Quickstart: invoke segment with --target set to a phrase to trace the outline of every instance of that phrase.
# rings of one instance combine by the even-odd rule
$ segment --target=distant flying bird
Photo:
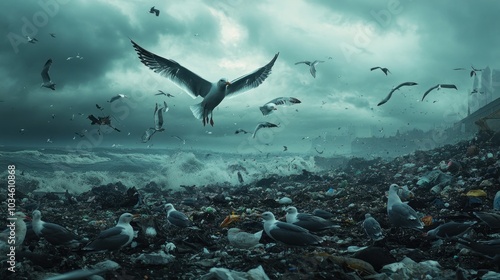
[[[472,69],[470,73],[470,77],[475,76],[476,76],[476,72],[481,71],[484,69],[479,69],[473,68],[475,67],[471,65],[471,69]],[[455,68],[452,70],[467,70],[464,68]]]
[[[73,59],[73,58],[82,60],[83,58],[83,57],[79,55],[79,53],[74,57],[69,57],[65,60],[69,60]]]
[[[97,104],[96,105],[95,104],[96,108],[102,111],[104,109],[102,107]]]
[[[164,100],[164,105],[163,110],[165,113],[169,111],[169,108],[166,102]]]
[[[310,66],[310,72],[311,74],[315,79],[316,75],[316,70],[315,66],[319,63],[323,63],[325,61],[316,60],[312,62],[308,61],[304,61],[296,62],[295,65],[299,64],[303,64],[302,63],[307,65]]]
[[[131,41],[142,63],[149,67],[149,68],[167,78],[194,98],[200,96],[204,98],[202,102],[198,104],[190,106],[191,111],[196,118],[201,119],[204,126],[209,122],[213,127],[213,111],[221,102],[226,97],[231,97],[259,86],[268,77],[275,62],[279,54],[278,52],[269,63],[251,73],[236,79],[230,82],[223,78],[216,82],[212,83],[202,78],[173,60],[164,58],[150,52],[139,46],[133,41]]]
[[[153,135],[157,132],[161,132],[165,130],[163,127],[164,120],[163,119],[163,114],[164,108],[159,108],[157,103],[156,102],[154,113],[154,118],[155,126],[153,127],[148,128],[144,133],[141,139],[143,143],[145,143],[149,141]]]
[[[32,39],[30,36],[26,36],[27,41],[30,43],[35,44],[37,42],[39,41],[35,38],[33,37]]]
[[[277,106],[280,105],[290,106],[292,105],[301,103],[301,101],[296,98],[292,97],[279,97],[268,102],[259,108],[263,115],[267,115],[272,113],[275,110],[277,110]]]
[[[250,132],[246,132],[248,131],[241,129],[239,129],[235,131],[235,134],[244,133],[244,134],[248,134]]]
[[[253,133],[252,138],[255,138],[255,136],[258,130],[260,130],[262,128],[267,128],[278,127],[278,125],[268,122],[262,122],[258,124],[255,129]]]
[[[101,125],[106,125],[112,128],[118,132],[122,132],[120,130],[116,128],[111,125],[111,121],[110,116],[100,117],[96,117],[92,115],[90,115],[89,114],[88,119],[91,120],[91,125],[96,125],[94,124]]]
[[[405,82],[400,84],[391,90],[387,96],[387,97],[377,104],[377,106],[380,106],[386,103],[392,96],[393,92],[397,90],[401,87],[406,86],[413,86],[418,84],[414,82]]]
[[[378,67],[379,66],[375,67],[374,67],[370,69],[372,71],[378,69],[382,70],[387,77],[387,73],[391,73],[388,68]]]
[[[283,146],[284,150],[283,148],[283,151],[287,151],[288,150],[287,146]]]
[[[169,93],[164,93],[163,91],[159,90],[158,91],[159,93],[154,94],[157,95],[164,95],[168,97],[176,97],[174,96]]]
[[[77,132],[74,133],[77,135],[81,138],[85,136],[84,134]]]
[[[49,34],[51,37],[56,38],[55,34],[53,33],[49,33]]]
[[[186,144],[186,140],[181,138],[182,137],[176,136],[170,136],[176,138],[181,141],[184,143],[182,144]]]
[[[43,82],[41,86],[42,87],[51,88],[49,89],[55,90],[55,86],[56,84],[52,82],[49,76],[49,70],[50,68],[52,63],[52,59],[49,59],[45,64],[41,73],[42,78]]]
[[[113,97],[108,101],[107,102],[111,103],[117,100],[123,98],[124,98],[128,97],[123,94],[117,94],[117,95]]]
[[[53,143],[53,141],[49,138],[45,141],[48,143]]]
[[[156,16],[159,16],[160,12],[157,8],[156,10],[154,5],[152,8],[151,6],[149,13],[156,14]]]
[[[437,88],[437,90],[440,90],[442,88],[453,88],[457,90],[457,87],[455,85],[451,84],[437,84],[437,85],[432,87],[425,92],[423,96],[421,101],[423,101],[426,96],[433,90]]]

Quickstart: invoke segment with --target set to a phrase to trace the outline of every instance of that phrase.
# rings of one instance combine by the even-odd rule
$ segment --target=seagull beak
[[[139,214],[134,214],[133,216],[133,220],[134,219],[141,217],[141,215]]]
[[[231,82],[227,81],[226,84],[227,85],[231,85]]]
[[[24,219],[25,220],[31,221],[33,219],[31,217],[27,216],[25,216]]]

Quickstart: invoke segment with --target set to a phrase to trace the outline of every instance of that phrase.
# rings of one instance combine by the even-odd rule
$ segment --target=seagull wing
[[[162,109],[158,109],[155,115],[155,129],[157,130],[161,130],[163,125],[163,111]]]
[[[157,55],[146,50],[131,40],[131,42],[139,57],[142,63],[157,73],[171,80],[176,85],[187,93],[192,97],[200,96],[205,97],[211,88],[212,84],[173,60],[164,58]]]
[[[453,88],[457,90],[459,89],[455,86],[457,85],[451,84],[440,84],[441,88]]]
[[[107,102],[111,103],[121,98],[120,95],[117,95],[113,97]]]
[[[423,96],[421,101],[423,101],[426,96],[433,90],[439,87],[439,83],[438,85],[432,87],[425,92]]]
[[[156,9],[155,12],[156,16],[159,16],[160,12],[161,11]]]
[[[253,133],[252,138],[255,138],[255,136],[258,130],[260,130],[262,128],[279,127],[277,125],[269,122],[262,122],[258,124],[255,129]]]
[[[397,88],[393,88],[395,89],[392,89],[386,97],[387,98],[385,98],[376,105],[379,106],[380,106],[386,103],[391,98],[393,93]]]
[[[302,63],[310,66],[311,64],[311,62],[309,61],[299,61],[301,62],[296,62],[295,65],[302,64]]]
[[[42,79],[44,83],[49,83],[51,80],[49,76],[49,70],[52,63],[52,59],[49,59],[45,64],[41,73]]]
[[[232,97],[251,89],[258,87],[269,75],[273,66],[279,55],[279,51],[269,63],[251,73],[241,77],[234,80],[227,86],[227,90],[226,97]]]
[[[371,71],[382,68],[380,67],[373,67],[369,70]]]

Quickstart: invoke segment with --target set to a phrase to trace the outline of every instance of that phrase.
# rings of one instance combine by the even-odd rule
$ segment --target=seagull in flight
[[[255,136],[257,132],[258,131],[262,128],[269,128],[278,127],[278,125],[268,122],[262,122],[258,124],[255,129],[253,133],[252,138],[255,138]]]
[[[173,60],[164,58],[148,51],[131,40],[131,42],[139,57],[142,63],[154,71],[167,78],[195,99],[198,95],[204,98],[202,102],[198,104],[190,106],[191,111],[197,119],[201,119],[204,126],[209,122],[213,127],[213,111],[222,101],[225,97],[231,97],[257,87],[270,75],[273,66],[279,54],[278,52],[269,63],[261,67],[249,74],[245,75],[230,82],[223,77],[216,82],[209,82],[193,72]]]
[[[435,89],[440,90],[442,88],[453,88],[457,90],[457,87],[455,85],[451,84],[437,84],[437,85],[432,87],[425,92],[423,96],[421,101],[423,101],[426,96],[433,90]]]
[[[73,58],[82,60],[83,58],[83,57],[79,55],[79,53],[74,57],[69,57],[65,60],[69,60],[73,59]]]
[[[301,101],[296,98],[292,97],[279,97],[268,102],[259,108],[263,115],[267,115],[271,114],[274,110],[277,110],[277,106],[279,105],[290,106],[292,105],[301,103]]]
[[[157,102],[155,106],[154,115],[155,127],[151,127],[147,129],[144,133],[142,137],[142,142],[144,143],[148,142],[155,133],[165,131],[163,127],[164,120],[163,119],[163,114],[164,108],[160,108],[159,109],[158,104]]]
[[[26,36],[27,41],[30,43],[35,44],[37,42],[39,41],[35,38],[33,37],[32,39],[30,36]]]
[[[156,16],[159,16],[160,12],[157,8],[156,10],[154,5],[152,8],[151,6],[149,13],[156,14]]]
[[[165,93],[161,90],[158,90],[158,93],[154,94],[157,95],[163,95],[169,97],[176,97],[174,96],[169,93]]]
[[[241,129],[239,129],[235,131],[235,134],[244,133],[244,134],[248,134],[250,132],[246,132],[248,131]]]
[[[311,74],[315,79],[316,75],[316,70],[315,66],[319,63],[323,63],[325,61],[316,60],[312,62],[308,61],[304,61],[296,62],[295,65],[301,64],[305,64],[309,66],[310,66],[310,72]]]
[[[49,59],[45,64],[41,73],[42,78],[43,82],[40,87],[44,87],[49,88],[53,90],[55,90],[55,86],[56,84],[51,81],[49,74],[49,70],[52,63],[52,59]]]
[[[405,82],[400,84],[391,90],[387,96],[387,97],[377,104],[377,106],[380,106],[386,103],[392,96],[393,92],[397,90],[401,87],[406,86],[413,86],[418,84],[414,82]]]
[[[387,77],[387,73],[391,73],[388,68],[379,67],[377,66],[378,67],[374,67],[370,69],[372,71],[378,69],[379,69],[384,72],[384,73]]]
[[[55,34],[53,33],[49,33],[49,34],[51,37],[56,38]]]
[[[123,98],[127,98],[127,96],[123,94],[117,94],[117,95],[113,97],[108,101],[107,102],[111,103],[119,99]]]

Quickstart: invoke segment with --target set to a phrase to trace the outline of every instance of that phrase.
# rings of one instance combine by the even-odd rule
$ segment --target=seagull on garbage
[[[108,101],[107,102],[111,103],[119,99],[123,98],[127,98],[127,96],[123,94],[117,94],[117,95],[113,97]]]
[[[259,108],[263,115],[267,115],[271,114],[274,110],[277,110],[277,106],[279,105],[290,106],[292,105],[301,103],[301,101],[296,98],[292,97],[279,97],[268,102]]]
[[[95,240],[91,242],[82,249],[85,250],[96,251],[109,250],[117,250],[130,244],[134,236],[134,231],[130,223],[135,217],[138,217],[138,215],[133,215],[129,213],[125,213],[120,216],[117,224],[113,227],[103,231],[99,234]]]
[[[301,227],[293,224],[283,222],[276,220],[274,214],[270,212],[265,212],[261,215],[264,221],[264,230],[268,236],[277,241],[289,245],[298,246],[317,245],[322,242],[322,239],[319,237],[310,233],[307,229]]]
[[[55,90],[55,83],[53,83],[49,75],[49,70],[52,64],[52,59],[49,59],[45,64],[41,73],[42,78],[43,82],[40,87],[44,87],[49,88],[53,90]]]
[[[416,211],[406,203],[403,203],[398,195],[398,190],[400,187],[395,184],[391,184],[389,190],[387,206],[387,211],[389,220],[393,226],[398,227],[404,228],[419,229],[423,229],[424,225],[420,219]]]
[[[156,14],[156,16],[159,16],[160,12],[157,8],[156,10],[154,5],[152,8],[151,6],[149,13]]]
[[[260,122],[256,127],[253,133],[252,138],[255,138],[255,136],[258,130],[260,130],[262,128],[269,128],[278,127],[278,125],[268,122]]]
[[[248,249],[256,246],[260,244],[259,242],[261,238],[263,231],[264,230],[261,230],[257,232],[252,234],[252,233],[245,232],[238,228],[230,228],[227,233],[227,236],[230,244],[235,247],[243,249]]]
[[[381,227],[377,220],[371,216],[372,215],[368,213],[366,214],[365,215],[365,219],[362,224],[362,226],[365,232],[369,237],[371,240],[376,241],[383,239],[384,237]]]
[[[386,103],[392,96],[393,92],[397,90],[401,87],[406,86],[413,86],[418,84],[414,82],[404,82],[393,88],[386,97],[382,101],[377,104],[377,106],[380,106]]]
[[[165,204],[165,208],[167,212],[167,219],[168,223],[181,228],[185,228],[191,226],[192,226],[192,222],[189,219],[184,213],[177,211],[171,203]]]
[[[319,63],[324,63],[324,61],[316,60],[312,62],[308,61],[304,61],[296,62],[295,65],[302,64],[302,63],[307,65],[310,66],[310,72],[311,74],[315,79],[316,75],[316,70],[315,66]]]
[[[426,96],[433,90],[437,88],[437,90],[440,90],[442,88],[453,88],[457,90],[457,87],[455,85],[451,84],[437,84],[437,85],[432,87],[425,92],[423,96],[421,101],[423,101]]]
[[[213,127],[213,111],[221,102],[225,97],[231,97],[257,87],[264,82],[271,72],[271,70],[279,54],[278,52],[269,63],[249,74],[245,75],[230,82],[224,78],[222,78],[216,82],[212,83],[202,78],[193,72],[173,60],[164,58],[148,51],[131,40],[131,42],[139,57],[142,63],[154,71],[167,78],[194,98],[200,96],[204,98],[202,102],[196,105],[189,106],[196,119],[201,119],[204,126],[209,122]]]
[[[387,73],[391,73],[388,68],[381,67],[377,66],[378,67],[374,67],[370,69],[372,71],[378,69],[380,69],[387,77]]]

